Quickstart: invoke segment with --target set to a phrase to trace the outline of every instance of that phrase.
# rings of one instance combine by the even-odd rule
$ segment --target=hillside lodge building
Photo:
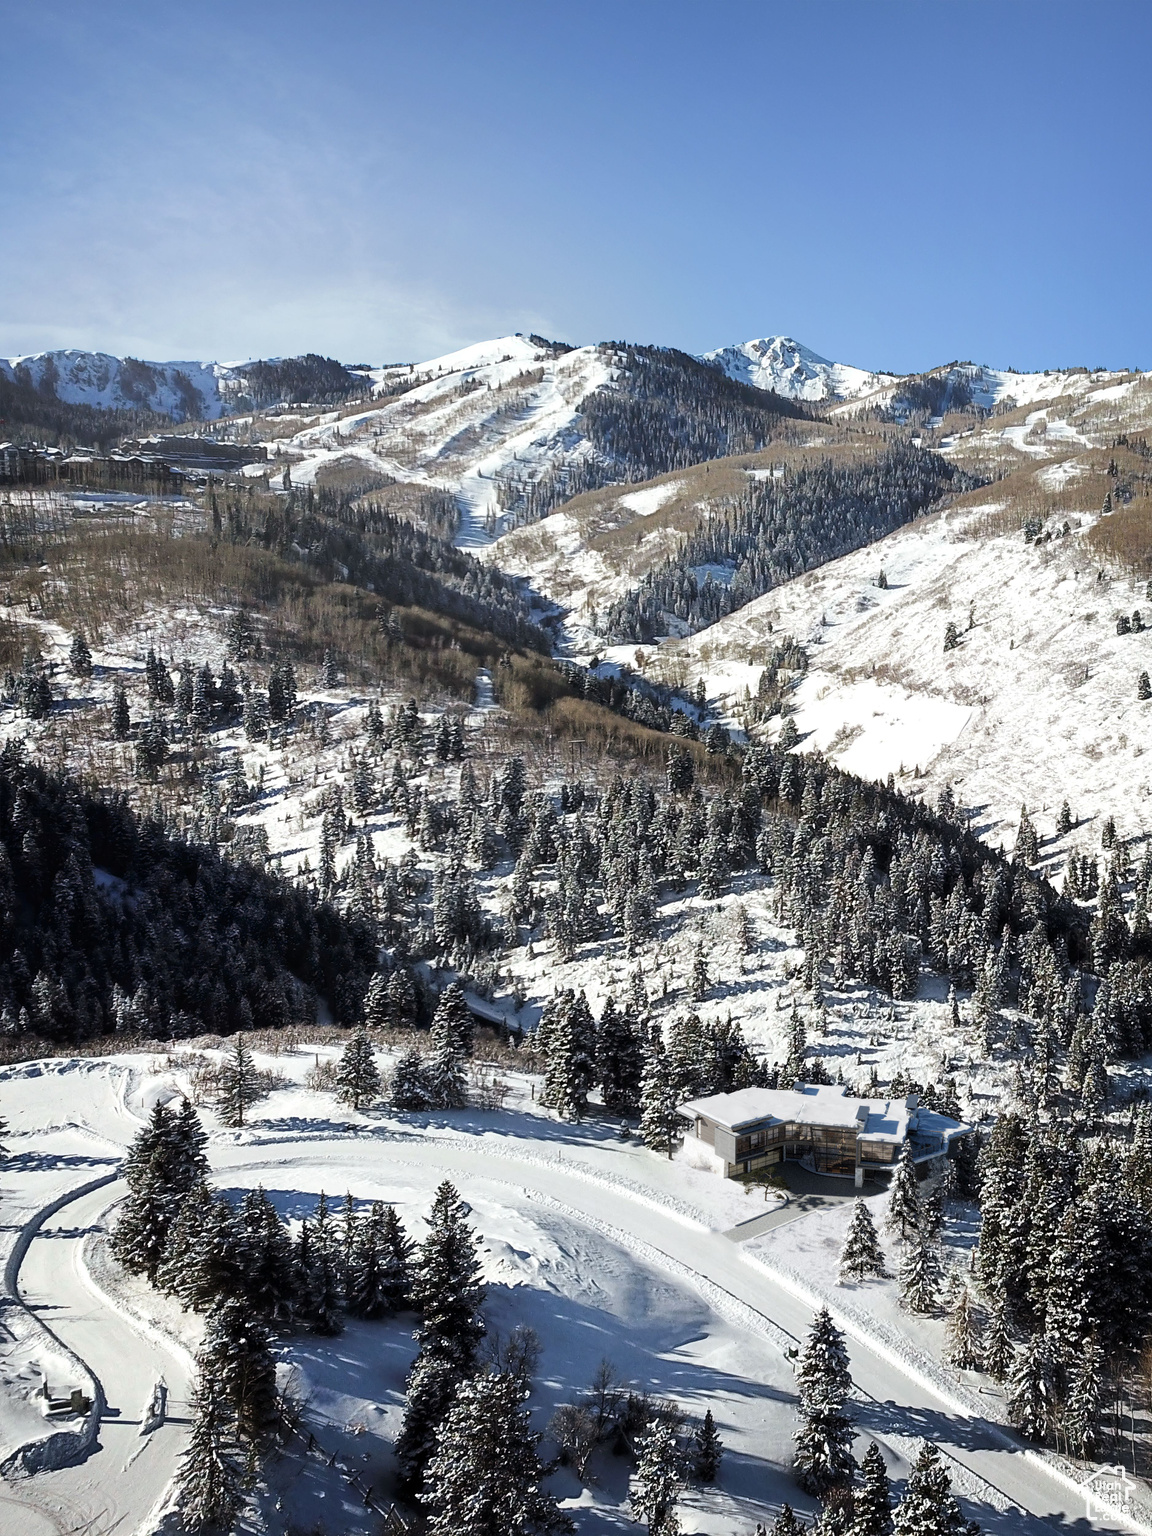
[[[798,1082],[790,1089],[749,1088],[690,1101],[680,1107],[679,1114],[693,1123],[687,1141],[715,1171],[729,1178],[740,1177],[785,1160],[796,1161],[815,1172],[852,1178],[860,1188],[866,1171],[890,1172],[906,1141],[911,1143],[914,1162],[925,1163],[946,1155],[952,1142],[970,1133],[972,1128],[919,1105],[917,1094],[902,1100],[866,1100],[849,1097],[843,1085],[814,1085]]]

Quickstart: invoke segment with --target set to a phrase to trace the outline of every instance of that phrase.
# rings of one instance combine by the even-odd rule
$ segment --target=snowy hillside
[[[794,399],[817,402],[855,400],[896,381],[896,375],[874,372],[827,360],[789,337],[775,336],[731,345],[703,354],[704,360],[722,368],[729,378]]]
[[[1086,454],[1019,475],[779,588],[690,639],[670,643],[649,659],[649,675],[707,679],[708,690],[738,712],[746,689],[755,696],[766,657],[781,635],[793,636],[809,649],[809,668],[789,695],[803,750],[818,749],[850,771],[873,780],[894,774],[905,789],[933,799],[949,782],[981,833],[1011,847],[1022,804],[1026,804],[1044,839],[1052,836],[1065,799],[1082,824],[1052,846],[1056,870],[1072,848],[1098,848],[1102,821],[1111,814],[1126,836],[1145,832],[1152,819],[1152,775],[1144,761],[1152,746],[1152,712],[1138,696],[1138,677],[1152,665],[1152,631],[1116,634],[1118,617],[1139,610],[1152,623],[1146,581],[1123,574],[1091,537],[1109,484],[1103,456]],[[1055,508],[1022,531],[1029,488],[1038,508],[1051,501]],[[944,649],[949,624],[957,628],[956,644]]]
[[[250,395],[260,395],[280,373],[288,383],[307,382],[327,360],[308,358],[230,363],[192,361],[152,362],[75,349],[65,349],[0,360],[0,375],[64,403],[112,411],[141,410],[171,417],[175,421],[214,420],[250,406]],[[322,372],[334,371],[336,387],[345,393],[361,386],[360,376],[331,363]],[[296,389],[288,388],[285,398],[296,394]],[[330,391],[334,380],[324,379]]]

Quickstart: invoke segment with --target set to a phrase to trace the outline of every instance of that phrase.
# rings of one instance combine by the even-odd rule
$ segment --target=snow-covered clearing
[[[820,1251],[840,1213],[818,1212],[746,1245],[686,1214],[722,1183],[615,1139],[607,1127],[562,1125],[537,1111],[522,1082],[510,1110],[422,1116],[350,1112],[301,1084],[317,1047],[265,1058],[288,1081],[257,1107],[248,1128],[227,1132],[204,1110],[215,1183],[236,1194],[261,1183],[289,1220],[309,1213],[319,1192],[393,1201],[417,1237],[437,1182],[449,1177],[469,1202],[482,1245],[489,1326],[505,1332],[520,1322],[536,1328],[543,1346],[530,1410],[542,1429],[555,1405],[583,1389],[600,1359],[611,1359],[622,1374],[698,1413],[711,1406],[728,1449],[718,1487],[685,1496],[684,1530],[748,1533],[785,1499],[808,1511],[789,1474],[794,1393],[785,1347],[805,1333],[814,1303],[771,1274],[770,1263]],[[56,1324],[73,1346],[99,1356],[113,1410],[99,1427],[101,1452],[81,1468],[49,1473],[7,1489],[6,1533],[30,1536],[100,1512],[143,1530],[181,1445],[182,1349],[166,1333],[194,1348],[197,1324],[110,1269],[98,1230],[115,1186],[86,1198],[34,1243],[20,1278],[27,1298],[55,1310]],[[369,1531],[371,1518],[339,1474],[343,1464],[386,1488],[406,1369],[414,1353],[410,1319],[353,1325],[338,1339],[290,1338],[280,1352],[308,1403],[306,1418],[335,1467],[287,1454],[273,1461],[257,1499],[259,1527]],[[904,1357],[868,1341],[866,1325],[849,1340],[860,1432],[882,1441],[894,1476],[901,1477],[920,1434],[941,1442],[972,1512],[991,1530],[1038,1533],[1047,1518],[1082,1518],[1083,1501],[1038,1459],[1016,1453],[997,1427],[933,1381],[917,1352],[932,1342],[915,1339]],[[64,1122],[114,1148],[128,1143],[136,1110],[188,1084],[180,1053],[36,1064],[4,1070],[4,1099],[30,1154]],[[583,1489],[568,1471],[552,1481],[582,1535],[626,1528],[627,1464],[603,1455]],[[158,1374],[166,1374],[175,1410],[171,1422],[142,1438],[139,1417]],[[32,1175],[9,1163],[4,1178],[6,1197]],[[806,1278],[818,1281],[824,1260],[812,1261]]]

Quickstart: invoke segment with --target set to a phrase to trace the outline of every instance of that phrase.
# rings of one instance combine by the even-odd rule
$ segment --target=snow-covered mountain
[[[273,399],[310,398],[329,399],[367,386],[367,378],[325,358],[313,357],[227,363],[195,361],[154,362],[77,349],[66,349],[0,359],[0,376],[31,387],[48,399],[106,410],[144,410],[180,421],[213,420]]]
[[[731,345],[703,354],[703,360],[718,366],[730,377],[740,382],[794,399],[814,402],[854,400],[896,382],[899,376],[867,370],[828,360],[788,336],[774,336]]]
[[[65,349],[0,360],[0,372],[15,382],[23,382],[63,402],[110,410],[143,409],[180,420],[215,419],[227,412],[229,395],[236,392],[240,366],[194,361],[152,362],[75,349]]]

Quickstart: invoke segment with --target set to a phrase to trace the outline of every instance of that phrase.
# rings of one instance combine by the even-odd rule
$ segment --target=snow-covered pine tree
[[[884,1259],[875,1225],[870,1210],[863,1199],[856,1199],[853,1212],[839,1256],[839,1273],[842,1284],[846,1279],[859,1282],[870,1276],[882,1277],[885,1273]]]
[[[597,1068],[604,1107],[611,1114],[630,1116],[638,1114],[640,1103],[640,1087],[643,1068],[643,1050],[637,1025],[630,1009],[618,1010],[610,997],[605,1004],[597,1032]]]
[[[155,1284],[173,1226],[185,1197],[206,1165],[200,1144],[196,1144],[185,1112],[175,1117],[164,1103],[157,1100],[146,1126],[138,1133],[123,1164],[123,1174],[129,1189],[111,1238],[112,1252],[130,1272],[146,1275],[151,1284]],[[200,1122],[191,1111],[197,1130]]]
[[[219,1297],[240,1294],[242,1290],[240,1266],[244,1254],[243,1231],[233,1208],[224,1195],[215,1196],[202,1181],[184,1200],[156,1281],[161,1288],[179,1299],[184,1310],[207,1311]]]
[[[979,1370],[981,1365],[981,1356],[976,1312],[971,1290],[962,1280],[957,1287],[955,1296],[949,1309],[947,1321],[947,1357],[950,1364],[961,1370]]]
[[[432,1103],[432,1096],[423,1057],[419,1051],[413,1049],[401,1056],[394,1070],[390,1087],[390,1098],[393,1108],[400,1111],[415,1111],[429,1108]]]
[[[481,1279],[477,1240],[466,1221],[467,1211],[451,1182],[445,1180],[438,1188],[428,1220],[429,1229],[413,1268],[411,1292],[413,1305],[421,1313],[421,1323],[415,1334],[423,1352],[445,1357],[463,1373],[471,1368],[486,1327],[479,1312],[486,1292]]]
[[[425,1073],[435,1108],[461,1108],[467,1100],[463,1061],[471,1053],[474,1034],[474,1021],[459,984],[452,982],[441,993],[431,1025],[432,1057]]]
[[[381,1075],[375,1059],[374,1049],[366,1033],[361,1030],[356,1032],[345,1047],[336,1069],[337,1097],[358,1112],[378,1098],[381,1087]]]
[[[556,1109],[563,1119],[578,1120],[586,1110],[588,1093],[595,1079],[595,1027],[584,994],[568,995],[552,1019],[547,1034],[547,1062],[540,1101]]]
[[[346,1191],[338,1231],[339,1275],[340,1293],[346,1305],[354,1284],[356,1253],[359,1246],[360,1230],[362,1223],[355,1200],[350,1191]]]
[[[711,1484],[715,1482],[723,1452],[723,1445],[715,1424],[711,1409],[707,1409],[704,1417],[693,1433],[691,1444],[692,1475],[693,1481],[703,1484]]]
[[[629,1491],[629,1508],[633,1520],[646,1523],[649,1536],[679,1536],[680,1525],[676,1507],[684,1482],[683,1459],[673,1426],[664,1418],[658,1416],[650,1423],[647,1433],[638,1441],[639,1461]]]
[[[920,1229],[920,1207],[919,1184],[910,1141],[905,1140],[895,1174],[892,1179],[888,1205],[887,1223],[893,1230],[897,1230],[904,1241]]]
[[[843,1333],[836,1327],[827,1308],[823,1306],[815,1315],[799,1359],[796,1376],[801,1411],[806,1413],[829,1407],[840,1408],[851,1391],[852,1384]]]
[[[890,1483],[884,1459],[877,1442],[871,1441],[861,1464],[861,1483],[855,1494],[851,1536],[892,1536],[893,1527]]]
[[[173,1214],[172,1196],[154,1168],[147,1168],[138,1173],[135,1187],[131,1189],[122,1206],[111,1237],[111,1248],[114,1255],[129,1272],[145,1275],[150,1284],[155,1284],[166,1253]]]
[[[842,1332],[834,1324],[826,1307],[820,1309],[814,1319],[799,1360],[797,1380],[801,1425],[794,1437],[796,1444],[795,1468],[800,1486],[822,1498],[832,1490],[850,1484],[855,1464],[852,1452],[853,1424],[842,1408],[852,1387]]]
[[[772,1536],[808,1536],[808,1528],[803,1521],[798,1518],[790,1505],[785,1503],[781,1508],[772,1525]]]
[[[90,677],[93,670],[93,664],[91,652],[83,632],[77,630],[72,637],[69,655],[69,666],[73,675],[82,678]]]
[[[242,1035],[237,1033],[220,1068],[218,1098],[218,1111],[223,1124],[233,1127],[243,1127],[248,1109],[266,1095],[266,1087]]]
[[[1007,1323],[1005,1306],[1001,1300],[995,1299],[991,1304],[983,1354],[983,1369],[996,1381],[1005,1381],[1014,1367],[1015,1353],[1012,1345]]]
[[[417,1023],[417,1001],[416,990],[411,973],[405,965],[398,964],[388,979],[388,997],[389,1023],[393,1029],[414,1029]]]
[[[223,1387],[212,1373],[197,1376],[191,1396],[192,1424],[175,1476],[181,1524],[190,1533],[230,1532],[243,1503],[242,1472],[235,1439],[235,1419]]]
[[[339,1308],[340,1296],[339,1279],[340,1261],[337,1235],[325,1194],[321,1191],[314,1216],[303,1221],[297,1242],[295,1260],[297,1300],[297,1316],[312,1332],[327,1336],[339,1335],[343,1326]]]
[[[693,1000],[698,1002],[706,999],[710,990],[711,984],[706,962],[701,945],[697,945],[694,953],[690,989]]]
[[[291,1239],[274,1206],[261,1186],[247,1193],[242,1200],[238,1219],[241,1233],[241,1281],[244,1296],[250,1308],[276,1333],[286,1333],[291,1327],[295,1298]]]
[[[1099,1448],[1105,1362],[1103,1350],[1093,1341],[1087,1341],[1068,1368],[1067,1388],[1063,1410],[1063,1427],[1070,1453],[1081,1459],[1090,1459]]]
[[[1008,1384],[1007,1401],[1010,1420],[1024,1437],[1042,1444],[1046,1438],[1052,1425],[1055,1396],[1055,1368],[1050,1341],[1043,1335],[1037,1334],[1030,1340],[1015,1361]]]
[[[363,1006],[363,1018],[366,1029],[382,1030],[388,1028],[391,1023],[389,1001],[389,977],[384,972],[378,971],[371,976],[365,995]]]
[[[670,1158],[683,1133],[683,1123],[678,1113],[678,1098],[675,1091],[663,1042],[658,1034],[654,1034],[650,1042],[641,1085],[641,1108],[640,1131],[644,1144],[652,1150],[664,1153]]]
[[[407,1498],[418,1497],[423,1490],[425,1471],[435,1452],[438,1432],[447,1417],[463,1377],[460,1367],[455,1360],[422,1349],[409,1372],[403,1421],[394,1449],[397,1464],[399,1489]]]
[[[113,736],[118,740],[127,740],[131,733],[131,719],[126,689],[120,684],[115,684],[113,692],[112,719]]]
[[[912,1232],[909,1244],[900,1266],[901,1293],[903,1303],[911,1311],[924,1314],[933,1312],[938,1304],[942,1276],[940,1263],[934,1243],[924,1229],[918,1227]]]
[[[203,1341],[197,1356],[197,1369],[201,1378],[212,1376],[232,1409],[237,1436],[257,1447],[265,1442],[275,1426],[277,1415],[275,1362],[271,1352],[267,1330],[261,1320],[244,1301],[227,1297],[219,1299],[208,1313]]]
[[[926,1441],[906,1482],[904,1494],[894,1512],[893,1525],[895,1536],[964,1536],[967,1526],[950,1491],[951,1481],[940,1460],[939,1451]]]
[[[426,1466],[421,1501],[428,1513],[428,1536],[541,1536],[575,1529],[571,1520],[561,1512],[554,1498],[540,1487],[544,1474],[537,1452],[538,1436],[530,1430],[523,1380],[505,1373],[484,1373],[462,1383],[439,1431],[435,1454]]]

